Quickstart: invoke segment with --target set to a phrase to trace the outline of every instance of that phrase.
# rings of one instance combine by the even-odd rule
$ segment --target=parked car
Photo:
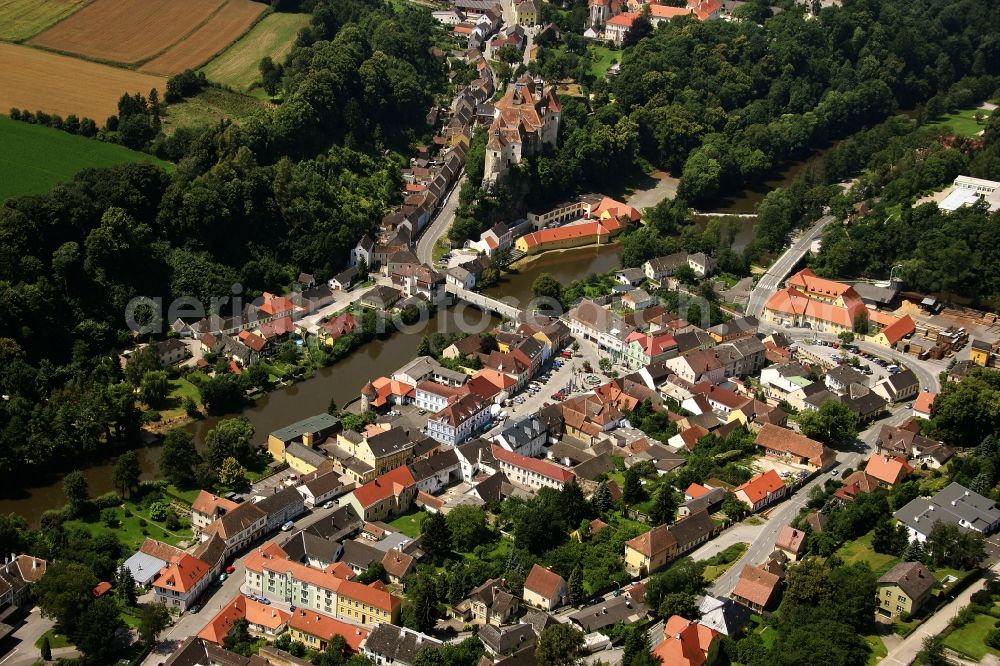
[[[225,572],[228,574],[233,574],[235,571],[235,567],[232,565],[230,565],[226,567]]]
[[[201,605],[197,603],[193,605],[187,610],[191,613],[198,613],[201,609]]]
[[[322,505],[323,510],[324,509],[328,509],[332,508],[335,504],[335,500],[330,500],[326,502]]]
[[[293,521],[288,521],[281,526],[281,531],[285,531],[285,532],[289,531],[293,529],[294,525]]]

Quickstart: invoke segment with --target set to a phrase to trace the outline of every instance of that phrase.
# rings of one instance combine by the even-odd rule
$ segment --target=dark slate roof
[[[920,562],[899,562],[877,580],[879,584],[895,584],[913,600],[918,600],[934,586],[936,579],[926,567]]]
[[[445,451],[414,462],[410,466],[415,480],[419,481],[451,467],[459,466],[458,456],[453,448]]]
[[[579,477],[585,479],[592,480],[603,473],[608,473],[615,470],[615,466],[612,458],[608,453],[604,453],[578,464],[572,471]]]
[[[417,653],[423,646],[441,646],[440,642],[428,636],[409,629],[390,624],[380,624],[369,633],[364,645],[364,650],[380,654],[388,661],[413,664]]]
[[[495,654],[502,655],[535,645],[536,635],[533,628],[529,623],[499,627],[492,625],[486,625],[481,627],[478,632],[478,637],[489,650]]]
[[[297,439],[301,439],[304,433],[325,433],[328,431],[336,430],[340,424],[339,419],[326,413],[322,413],[302,420],[274,431],[270,435],[286,444]]]
[[[355,533],[362,528],[363,522],[353,506],[346,505],[339,508],[328,516],[311,524],[306,530],[323,538],[331,540],[338,541]]]
[[[291,559],[303,562],[309,557],[323,562],[331,563],[336,561],[340,553],[341,547],[338,542],[325,539],[311,532],[299,531],[289,537],[279,546],[288,554]]]
[[[281,512],[297,505],[303,508],[304,499],[295,487],[289,487],[268,496],[256,503],[256,506],[266,512],[268,516]]]
[[[343,549],[340,560],[357,569],[366,569],[374,561],[381,561],[384,555],[383,551],[357,540],[349,540],[342,543]]]

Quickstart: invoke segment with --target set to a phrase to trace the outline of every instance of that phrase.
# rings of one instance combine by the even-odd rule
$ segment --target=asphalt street
[[[439,238],[445,234],[453,221],[454,221],[459,199],[458,194],[467,178],[464,169],[448,194],[443,205],[437,214],[418,239],[416,247],[416,256],[421,263],[432,265],[432,251]]]

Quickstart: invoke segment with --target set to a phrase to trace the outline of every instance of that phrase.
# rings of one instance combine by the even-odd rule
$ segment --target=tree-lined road
[[[454,220],[458,205],[458,194],[466,180],[466,175],[464,169],[447,195],[443,205],[419,238],[416,247],[416,254],[418,261],[428,265],[432,265],[433,257],[433,249],[439,239],[444,236]]]

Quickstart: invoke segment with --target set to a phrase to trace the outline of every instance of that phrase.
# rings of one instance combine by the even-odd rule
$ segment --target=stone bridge
[[[516,320],[523,314],[521,309],[497,299],[475,292],[471,291],[450,283],[446,284],[446,292],[457,299],[475,306],[481,309],[511,320]]]

